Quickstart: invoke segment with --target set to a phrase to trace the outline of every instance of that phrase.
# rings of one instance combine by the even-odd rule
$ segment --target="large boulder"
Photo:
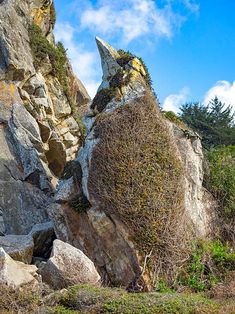
[[[33,238],[29,235],[7,235],[5,236],[1,236],[0,239],[0,247],[2,247],[6,253],[10,255],[14,260],[20,261],[27,264],[30,264],[32,260],[34,245]]]
[[[93,262],[81,251],[70,245],[59,240],[55,240],[53,244],[53,248],[50,259],[47,262],[40,270],[40,273],[44,282],[56,289],[60,289],[76,284],[83,284],[87,283],[89,284],[96,285],[99,283],[100,277],[94,266]]]
[[[35,279],[39,276],[36,274],[37,268],[36,266],[32,265],[27,265],[21,262],[15,261],[5,252],[3,248],[0,248],[0,286],[2,285],[6,285],[16,289],[24,285],[28,284],[37,285],[38,283],[37,279]]]
[[[128,286],[132,289],[147,290],[155,286],[157,275],[173,278],[181,262],[186,258],[190,243],[195,237],[204,238],[209,236],[211,229],[211,209],[214,205],[213,199],[202,186],[203,173],[202,168],[203,157],[199,139],[188,139],[180,129],[178,134],[162,115],[158,102],[152,93],[147,70],[141,60],[127,53],[119,52],[97,37],[97,43],[100,54],[103,71],[103,80],[84,120],[87,128],[87,135],[83,146],[80,150],[76,161],[80,163],[80,170],[75,170],[71,176],[62,180],[55,196],[55,203],[48,206],[48,212],[54,221],[57,237],[65,240],[82,250],[87,256],[93,260],[102,277],[103,282],[118,286]]]

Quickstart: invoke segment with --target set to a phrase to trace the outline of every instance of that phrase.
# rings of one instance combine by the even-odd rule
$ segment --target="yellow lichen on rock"
[[[12,83],[7,83],[3,81],[0,81],[0,102],[1,102],[5,105],[10,106],[14,103],[19,102],[21,103],[21,99],[19,95],[18,90],[16,85]]]
[[[32,13],[33,23],[39,26],[40,28],[44,22],[47,15],[49,14],[50,10],[50,6],[46,6],[48,7],[34,8],[32,11]]]
[[[138,58],[133,58],[130,62],[130,64],[132,68],[140,73],[142,74],[140,75],[146,76],[146,72],[142,63]]]

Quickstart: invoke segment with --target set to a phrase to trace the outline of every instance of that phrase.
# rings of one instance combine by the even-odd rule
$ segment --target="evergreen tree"
[[[202,142],[205,148],[209,148],[214,146],[223,145],[235,145],[235,133],[234,114],[232,110],[231,106],[227,106],[220,101],[216,96],[208,105],[204,105],[199,103],[191,103],[183,105],[180,109],[181,111],[180,118],[188,125],[202,136]]]

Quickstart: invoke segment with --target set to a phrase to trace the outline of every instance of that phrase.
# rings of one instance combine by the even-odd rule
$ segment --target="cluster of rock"
[[[54,18],[54,6],[52,0],[18,1],[11,1],[5,0],[0,2],[0,144],[1,148],[0,157],[0,284],[11,286],[15,288],[27,284],[37,285],[41,281],[41,277],[53,287],[57,288],[54,281],[59,281],[58,287],[72,284],[89,282],[95,284],[99,281],[99,276],[92,262],[80,251],[55,239],[54,227],[47,213],[47,205],[53,201],[52,197],[58,180],[62,173],[67,162],[74,159],[81,144],[81,129],[73,114],[73,109],[81,115],[89,103],[90,98],[84,86],[74,74],[68,60],[66,66],[68,84],[70,99],[66,94],[58,78],[54,75],[51,61],[48,57],[36,68],[34,64],[34,58],[30,40],[29,28],[33,25],[37,25],[50,44],[55,45],[53,34]]]
[[[2,0],[0,6],[0,196],[0,283],[15,287],[30,283],[36,285],[41,279],[56,289],[79,283],[99,284],[101,280],[105,283],[127,287],[135,283],[140,276],[144,287],[152,288],[154,275],[149,271],[145,273],[147,258],[138,248],[131,235],[132,230],[114,213],[107,213],[92,187],[90,180],[96,161],[94,156],[97,146],[103,140],[95,133],[105,115],[119,114],[119,110],[144,97],[150,90],[146,80],[147,73],[139,58],[133,58],[123,66],[118,61],[122,56],[113,48],[97,37],[97,43],[100,54],[103,71],[103,80],[98,91],[98,96],[108,91],[108,102],[94,101],[84,119],[87,130],[85,142],[81,148],[81,130],[72,113],[71,102],[82,115],[91,100],[82,84],[74,75],[68,61],[66,66],[70,98],[69,100],[58,78],[53,74],[51,61],[48,57],[36,70],[30,44],[29,25],[36,24],[50,43],[54,45],[52,12],[53,8],[52,0],[28,0],[16,1]],[[169,139],[184,170],[179,182],[183,189],[183,209],[189,225],[198,237],[207,237],[211,230],[212,214],[215,204],[210,194],[203,188],[202,151],[200,140],[197,136],[185,137],[183,129],[176,125],[163,119],[156,100],[156,117],[169,132]],[[116,94],[112,94],[114,87]],[[99,181],[99,174],[95,180]]]
[[[87,129],[87,134],[84,145],[80,150],[76,160],[80,167],[80,179],[78,185],[71,174],[70,178],[61,180],[55,196],[55,202],[47,208],[54,222],[57,236],[62,239],[83,250],[94,262],[101,275],[104,282],[115,285],[129,286],[135,283],[140,278],[143,286],[151,289],[153,284],[151,272],[146,275],[144,274],[146,258],[138,249],[131,236],[132,231],[122,221],[117,213],[108,213],[102,208],[106,206],[101,203],[92,189],[92,185],[89,181],[96,163],[93,157],[97,145],[103,140],[98,138],[95,131],[106,114],[110,114],[129,104],[134,100],[142,98],[149,90],[145,78],[146,74],[142,64],[137,58],[132,59],[123,69],[117,61],[120,57],[119,53],[112,47],[97,37],[97,43],[100,54],[103,71],[103,80],[98,92],[110,88],[113,79],[121,69],[126,76],[130,74],[128,84],[119,85],[118,95],[114,96],[102,109],[96,107],[94,103],[90,106],[90,110],[84,118]],[[202,186],[203,180],[203,156],[200,138],[196,134],[188,139],[184,134],[184,129],[168,121],[164,121],[165,126],[168,130],[176,156],[180,161],[183,167],[183,177],[178,179],[183,188],[184,212],[185,220],[189,228],[193,229],[193,235],[202,238],[208,237],[211,231],[215,202],[209,192]],[[88,205],[85,210],[75,211],[70,201],[77,196],[80,200],[85,198]],[[163,117],[158,110],[155,118],[162,121]],[[99,175],[97,175],[97,184],[99,184]]]
[[[28,263],[32,258],[33,245],[32,238],[28,238],[25,243],[22,238],[18,239],[8,236],[8,239],[1,239],[0,254],[0,285],[15,288],[19,288],[28,284],[32,288],[37,288],[42,281],[46,283],[51,287],[55,289],[65,288],[71,285],[88,283],[96,286],[100,284],[100,277],[92,261],[79,250],[59,240],[54,240],[51,256],[47,262],[41,262],[39,268],[35,265]]]

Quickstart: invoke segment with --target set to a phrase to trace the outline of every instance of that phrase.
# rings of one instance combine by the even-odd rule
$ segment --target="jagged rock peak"
[[[117,60],[120,56],[118,52],[110,45],[98,37],[94,38],[96,39],[97,46],[100,54],[102,67],[103,71],[103,80],[107,79],[107,78],[111,77],[116,74],[119,69],[121,69],[120,65],[117,62]]]

